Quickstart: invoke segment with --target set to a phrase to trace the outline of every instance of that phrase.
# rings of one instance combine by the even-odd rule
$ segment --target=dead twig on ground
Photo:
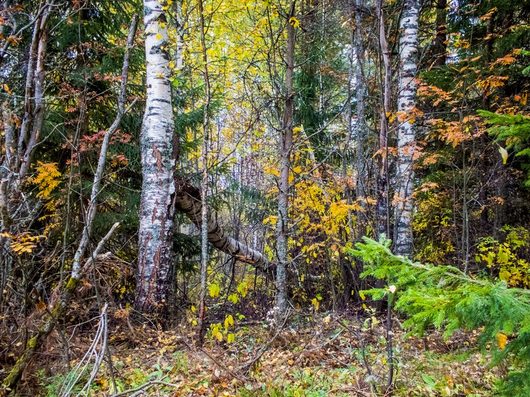
[[[239,371],[243,371],[247,375],[250,370],[263,355],[271,346],[281,333],[285,327],[286,324],[292,313],[292,310],[288,310],[284,317],[284,319],[281,325],[275,334],[268,343],[263,346],[254,357],[254,358],[249,361],[239,368]]]
[[[167,382],[159,380],[151,380],[135,388],[131,389],[112,395],[111,397],[119,397],[126,396],[130,394],[130,397],[138,396],[145,391],[153,386],[157,385],[161,385],[175,388],[179,386],[176,384]]]

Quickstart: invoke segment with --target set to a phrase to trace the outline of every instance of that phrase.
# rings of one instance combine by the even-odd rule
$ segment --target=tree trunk
[[[390,225],[388,189],[388,117],[391,110],[390,104],[391,98],[391,75],[390,52],[387,41],[384,17],[382,6],[383,4],[382,0],[377,0],[377,13],[379,25],[379,40],[381,56],[383,62],[382,89],[382,103],[380,115],[379,146],[377,188],[376,223],[376,230],[378,238],[384,235],[388,238],[390,234]]]
[[[366,174],[364,152],[364,147],[366,136],[366,121],[365,104],[367,88],[364,73],[364,49],[362,25],[363,23],[362,9],[364,0],[355,0],[355,24],[353,42],[353,48],[355,56],[355,66],[354,70],[355,78],[356,114],[355,123],[352,128],[356,142],[355,165],[357,177],[356,178],[356,195],[360,202],[363,210],[357,212],[357,222],[358,238],[363,235],[366,226],[362,220],[363,215],[366,211],[365,204],[363,200],[366,196]]]
[[[445,65],[447,57],[447,0],[437,0],[436,5],[436,34],[433,45],[433,50],[434,66],[441,66]]]
[[[394,250],[398,255],[411,256],[413,248],[412,223],[413,207],[412,199],[414,174],[413,167],[413,157],[415,149],[415,130],[412,118],[416,103],[416,90],[417,84],[415,80],[417,72],[419,0],[406,0],[400,24],[401,33],[400,40],[400,53],[398,111],[399,126],[398,131],[398,153],[396,177],[396,188],[395,225],[396,229]]]
[[[203,112],[203,139],[202,162],[201,201],[201,275],[199,303],[198,334],[198,343],[201,347],[204,341],[205,325],[204,321],[206,308],[205,303],[207,283],[208,257],[208,208],[207,204],[208,190],[208,176],[209,138],[209,112],[211,96],[210,80],[209,76],[207,51],[205,35],[205,23],[203,1],[199,0],[200,26],[201,29],[200,36],[203,66],[203,75],[205,83],[205,100]]]
[[[81,260],[88,245],[93,222],[96,214],[96,204],[105,167],[108,148],[112,134],[117,130],[125,112],[126,92],[128,77],[130,51],[134,43],[134,38],[137,26],[137,19],[135,15],[130,26],[122,69],[120,90],[117,113],[114,121],[105,134],[103,143],[100,149],[97,169],[94,177],[90,203],[85,218],[85,224],[79,244],[75,254],[70,275],[65,284],[61,283],[54,290],[44,318],[34,335],[27,340],[24,352],[17,360],[14,366],[3,381],[0,387],[0,397],[5,396],[14,389],[32,357],[55,327],[58,321],[64,316],[77,287],[87,268],[97,257],[120,223],[115,223],[99,243],[88,260],[81,264]]]
[[[291,20],[294,15],[295,3],[293,0],[287,20],[287,45],[285,59],[286,64],[285,87],[285,100],[281,133],[280,152],[280,172],[278,202],[277,243],[276,245],[278,261],[276,271],[276,285],[277,289],[276,302],[276,315],[281,319],[287,308],[287,277],[288,255],[288,231],[289,217],[288,213],[290,182],[289,184],[290,162],[290,158],[293,142],[294,89],[293,83],[294,67],[295,29]]]
[[[20,184],[27,174],[31,163],[31,159],[41,131],[44,119],[44,83],[45,71],[44,66],[48,40],[48,29],[47,25],[50,11],[50,6],[46,4],[41,14],[35,23],[28,63],[28,70],[26,76],[25,99],[25,111],[18,141],[18,154],[17,165],[20,165],[18,172],[18,184]]]
[[[86,269],[97,257],[105,245],[119,225],[119,223],[115,223],[99,243],[89,259],[85,263],[78,275],[73,272],[65,284],[59,285],[53,292],[52,297],[45,314],[43,320],[35,333],[28,339],[23,353],[18,359],[0,385],[0,397],[4,397],[12,393],[19,381],[25,369],[34,355],[48,336],[53,330],[57,324],[57,322],[65,316],[71,300],[75,293],[80,280]]]
[[[175,162],[173,158],[173,146],[174,124],[170,80],[169,56],[166,49],[170,46],[168,38],[167,21],[163,8],[165,0],[144,0],[144,13],[147,99],[140,140],[143,183],[141,195],[140,212],[138,269],[135,306],[139,311],[160,314],[166,311],[167,300],[169,291],[169,279],[172,256],[171,247],[173,227],[172,201],[175,190],[173,172]]]
[[[225,253],[234,257],[239,261],[250,264],[266,274],[270,274],[276,265],[271,263],[259,252],[228,236],[212,214],[208,211],[208,241],[217,249]],[[175,200],[177,210],[183,213],[200,229],[202,224],[202,203],[200,190],[191,185],[186,181],[178,178]]]

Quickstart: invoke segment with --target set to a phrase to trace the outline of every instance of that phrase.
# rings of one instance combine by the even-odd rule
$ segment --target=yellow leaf
[[[38,198],[46,199],[50,198],[51,193],[59,186],[61,174],[58,169],[58,163],[45,163],[38,161],[36,169],[37,173],[36,175],[30,179],[30,182],[37,185],[39,191],[37,194]]]
[[[506,149],[500,146],[499,147],[499,152],[502,158],[502,161],[504,165],[506,165],[508,158],[508,153]]]
[[[505,347],[507,343],[508,339],[507,335],[502,332],[498,332],[496,336],[497,344],[500,350],[504,350]]]
[[[216,339],[220,342],[223,340],[223,335],[221,331],[221,324],[219,323],[215,324],[212,324],[211,327],[211,333],[212,337]]]
[[[233,293],[234,294],[230,294],[227,299],[231,302],[231,303],[236,304],[238,303],[239,299],[237,294]]]
[[[317,298],[313,298],[311,301],[311,303],[313,306],[316,312],[317,311],[319,310],[320,302]]]
[[[245,298],[248,292],[248,284],[244,281],[238,284],[237,289],[237,290],[242,297]]]
[[[209,289],[209,293],[210,297],[215,298],[219,296],[220,294],[220,287],[219,285],[214,283],[215,284],[210,284]]]
[[[224,325],[225,329],[228,329],[229,327],[234,325],[234,319],[232,315],[228,315],[225,319],[224,321]]]
[[[3,84],[2,89],[3,87],[3,89],[7,94],[12,95],[12,91],[8,85],[7,84]]]
[[[300,26],[300,22],[296,17],[292,17],[289,19],[289,23],[295,28],[301,27]]]
[[[235,334],[231,333],[230,332],[227,336],[227,343],[233,343],[235,340]]]

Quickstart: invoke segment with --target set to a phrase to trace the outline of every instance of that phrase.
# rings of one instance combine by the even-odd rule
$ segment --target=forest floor
[[[91,396],[226,396],[255,397],[372,396],[382,396],[387,382],[388,366],[384,321],[363,320],[331,314],[319,314],[293,320],[279,332],[272,330],[263,322],[236,324],[234,341],[228,344],[208,337],[203,348],[197,348],[193,342],[195,329],[191,326],[163,332],[145,327],[134,328],[123,322],[109,325],[108,345],[112,356],[112,372],[106,359],[89,385]],[[501,374],[502,368],[490,368],[488,356],[480,353],[476,347],[476,333],[458,333],[447,339],[435,331],[422,338],[408,336],[401,328],[399,321],[395,321],[393,333],[395,396],[492,396],[494,384]],[[57,343],[40,356],[26,372],[19,395],[44,396],[58,396],[71,375],[80,373],[74,369],[68,372],[58,336]],[[74,368],[91,346],[96,330],[87,328],[70,341],[70,367]],[[80,377],[75,390],[80,390],[90,377],[92,362]]]

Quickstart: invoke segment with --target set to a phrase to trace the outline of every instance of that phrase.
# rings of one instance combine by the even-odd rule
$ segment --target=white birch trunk
[[[137,284],[135,305],[137,309],[146,312],[155,312],[162,313],[166,308],[169,289],[169,273],[172,259],[171,246],[173,220],[172,201],[175,190],[173,174],[174,163],[173,156],[173,142],[174,126],[169,67],[167,20],[163,8],[165,0],[144,0],[144,13],[147,99],[141,134],[142,188],[140,210],[139,245]]]
[[[400,23],[401,36],[400,37],[400,44],[399,91],[398,96],[398,119],[403,120],[399,123],[398,134],[398,154],[396,175],[395,220],[395,252],[400,255],[411,256],[413,247],[412,225],[413,205],[412,199],[414,174],[413,167],[413,157],[415,146],[415,129],[411,117],[416,104],[416,96],[417,84],[415,80],[417,72],[418,38],[419,0],[406,0]]]

